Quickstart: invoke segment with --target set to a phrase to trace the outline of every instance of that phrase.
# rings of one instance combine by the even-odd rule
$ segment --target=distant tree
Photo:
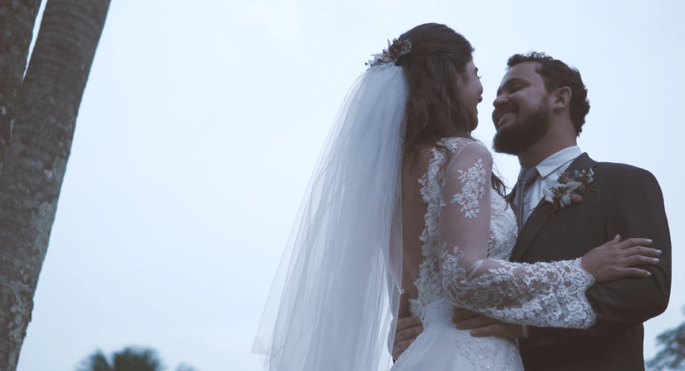
[[[82,366],[76,369],[82,371],[112,371],[112,367],[107,359],[100,349],[98,350],[82,362]]]
[[[77,369],[77,371],[161,371],[165,370],[157,351],[151,348],[127,347],[121,351],[113,353],[110,361],[100,349],[96,351],[85,359]],[[176,371],[197,371],[192,367],[183,363],[176,368]]]
[[[77,114],[111,0],[48,0],[29,65],[26,69],[27,57],[40,0],[0,0],[0,258],[0,371],[15,371],[33,307],[33,298],[46,252],[72,142]]]
[[[648,369],[657,371],[666,370],[685,370],[685,321],[677,327],[666,331],[657,336],[657,345],[664,348],[657,353],[657,355],[646,363]],[[685,315],[685,306],[683,310]]]
[[[80,371],[162,371],[164,368],[158,355],[154,349],[147,348],[126,347],[122,351],[114,353],[111,358],[111,363],[100,349],[88,357],[77,370]]]
[[[190,366],[183,363],[182,363],[180,364],[179,364],[175,371],[196,371],[196,369]]]

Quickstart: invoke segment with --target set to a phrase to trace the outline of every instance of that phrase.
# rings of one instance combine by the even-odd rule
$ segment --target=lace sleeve
[[[488,240],[490,229],[490,203],[492,158],[488,150],[479,143],[468,144],[445,168],[442,180],[442,201],[439,216],[439,234],[438,245],[440,249],[439,269],[443,285],[451,301],[455,304],[507,322],[544,327],[587,328],[594,324],[595,315],[585,296],[585,292],[594,281],[593,277],[581,268],[580,259],[547,263],[515,263],[487,258]]]

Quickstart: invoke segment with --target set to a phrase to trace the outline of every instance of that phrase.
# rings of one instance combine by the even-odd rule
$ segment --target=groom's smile
[[[533,113],[539,110],[543,99],[547,97],[548,92],[543,79],[537,72],[538,63],[522,63],[513,67],[507,71],[497,92],[497,97],[493,103],[494,109],[492,116],[493,122],[498,130],[504,125],[514,122],[518,119],[520,111]],[[527,120],[524,116],[520,120]]]
[[[537,72],[538,63],[527,62],[515,66],[507,71],[497,92],[497,97],[493,103],[494,107],[492,119],[497,132],[494,139],[494,151],[516,155],[531,148],[549,129],[550,116],[549,95],[543,79]]]
[[[496,129],[499,130],[502,126],[516,122],[516,120],[517,116],[515,111],[512,106],[512,109],[508,109],[505,111],[498,113],[496,119],[493,119],[495,122]],[[493,116],[495,116],[494,113]]]

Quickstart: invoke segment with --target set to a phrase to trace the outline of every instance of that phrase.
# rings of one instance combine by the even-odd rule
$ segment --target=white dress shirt
[[[572,162],[576,158],[582,153],[578,146],[572,146],[564,149],[550,156],[541,162],[535,167],[539,173],[539,177],[529,186],[524,194],[524,210],[522,224],[526,221],[534,209],[544,197],[543,188],[547,186],[546,181],[556,181]]]

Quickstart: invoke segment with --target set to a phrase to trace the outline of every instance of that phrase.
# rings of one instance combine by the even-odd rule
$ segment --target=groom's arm
[[[620,165],[613,169],[616,174],[606,179],[615,179],[618,183],[609,205],[605,219],[604,238],[618,234],[624,239],[634,237],[649,238],[653,240],[652,247],[662,251],[658,265],[639,267],[651,272],[652,278],[628,278],[591,286],[585,294],[597,316],[595,325],[586,330],[528,327],[528,346],[534,348],[539,346],[556,345],[609,335],[613,333],[635,327],[645,321],[662,313],[667,307],[670,293],[671,277],[671,243],[662,194],[658,183],[651,173],[637,168]],[[604,242],[593,241],[597,246]]]

